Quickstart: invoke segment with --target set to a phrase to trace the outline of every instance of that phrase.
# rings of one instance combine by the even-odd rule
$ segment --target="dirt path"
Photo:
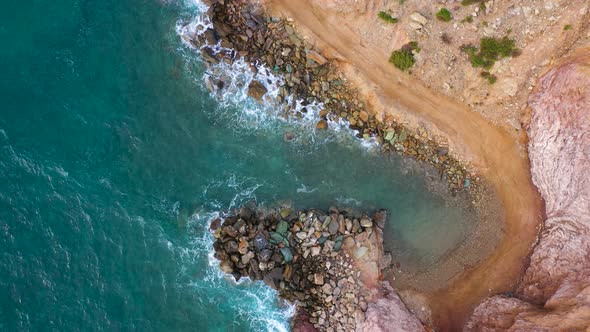
[[[471,161],[494,187],[505,209],[506,221],[504,238],[492,255],[472,270],[459,275],[451,287],[431,295],[436,326],[441,330],[460,330],[467,316],[475,305],[483,298],[493,294],[510,291],[522,273],[529,253],[536,238],[538,226],[541,220],[542,203],[530,180],[528,161],[510,135],[489,123],[479,115],[460,103],[434,93],[412,78],[396,69],[387,62],[389,50],[363,48],[359,34],[337,20],[338,16],[329,16],[313,10],[309,0],[271,0],[269,4],[272,11],[293,19],[299,28],[318,45],[328,47],[345,62],[349,63],[354,70],[348,69],[347,75],[354,71],[355,77],[350,77],[357,83],[363,84],[377,96],[373,101],[377,107],[398,117],[431,124],[441,133],[448,138],[450,147],[459,155]]]

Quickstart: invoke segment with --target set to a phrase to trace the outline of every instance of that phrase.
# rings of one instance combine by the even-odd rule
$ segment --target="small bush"
[[[444,22],[448,22],[452,20],[452,16],[451,12],[447,9],[445,8],[441,8],[436,14],[437,19]]]
[[[493,84],[497,81],[497,77],[494,75],[486,71],[482,71],[484,72],[481,72],[480,76],[486,79],[487,79],[489,84]]]
[[[389,60],[389,62],[393,64],[398,68],[405,71],[412,67],[414,65],[415,61],[414,57],[411,51],[400,49],[401,50],[394,51],[391,56]]]
[[[470,15],[468,15],[468,16],[464,18],[461,22],[462,23],[472,23],[473,21],[473,17]]]
[[[570,24],[564,26],[564,30],[568,31],[566,30],[572,30],[573,26],[572,28],[572,25],[568,25]]]
[[[389,14],[383,11],[381,11],[378,13],[378,17],[384,21],[390,23],[397,23],[398,21],[399,20],[393,17]]]
[[[400,49],[393,52],[390,57],[389,62],[395,65],[397,68],[405,71],[409,69],[414,65],[416,61],[413,53],[414,51],[419,52],[420,50],[416,41],[409,43],[405,45]]]
[[[471,62],[473,67],[478,68],[490,69],[494,65],[496,61],[509,56],[517,56],[519,52],[515,45],[515,41],[507,37],[501,39],[489,38],[481,38],[479,50],[475,46],[468,45],[463,47],[463,51],[467,53]]]

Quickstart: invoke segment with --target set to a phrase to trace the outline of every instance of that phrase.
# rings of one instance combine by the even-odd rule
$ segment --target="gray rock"
[[[333,235],[337,234],[339,229],[339,225],[337,220],[331,219],[331,221],[328,226],[328,230],[331,235]],[[328,216],[327,218],[329,218]]]
[[[269,261],[272,256],[272,251],[268,249],[263,249],[259,254],[258,256],[260,261],[265,262]]]
[[[254,213],[253,212],[250,208],[243,206],[245,207],[241,207],[239,213],[240,218],[244,219],[245,220],[250,220],[252,217]]]
[[[254,239],[254,245],[257,250],[260,251],[265,248],[268,244],[268,242],[265,236],[263,236],[265,235],[258,233]]]
[[[268,275],[272,278],[276,280],[283,280],[283,268],[279,267],[276,267],[272,269]]]
[[[353,224],[351,220],[347,218],[346,220],[345,218],[345,224],[346,230],[350,232],[351,230],[352,232],[352,228]]]
[[[319,255],[321,251],[321,247],[319,246],[315,246],[311,248],[311,256],[314,257]]]
[[[298,232],[296,233],[296,237],[300,239],[300,240],[304,240],[308,237],[306,232],[305,232],[301,231],[303,232]]]
[[[226,252],[231,254],[232,253],[237,253],[238,251],[238,246],[236,242],[234,241],[229,241],[225,244],[224,248]]]

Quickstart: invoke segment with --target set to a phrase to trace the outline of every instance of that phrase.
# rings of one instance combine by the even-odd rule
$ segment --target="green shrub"
[[[452,20],[452,16],[451,12],[447,9],[445,8],[441,8],[436,14],[437,19],[444,22],[448,22]]]
[[[416,51],[416,53],[418,53],[422,50],[421,49],[416,41],[412,41],[402,47],[408,49],[411,51]]]
[[[568,25],[570,24],[564,26],[564,30],[568,31],[566,30],[572,30],[573,26],[572,28],[572,25]]]
[[[481,39],[479,49],[470,45],[462,47],[463,49],[468,55],[473,67],[488,69],[492,68],[496,61],[506,57],[518,55],[518,50],[515,45],[515,41],[507,37],[500,39],[486,37]]]
[[[398,68],[402,70],[407,70],[413,66],[415,62],[414,56],[413,55],[411,51],[400,49],[401,50],[394,51],[391,56],[389,60],[389,62],[393,64]]]
[[[461,22],[462,23],[472,23],[473,21],[473,17],[470,15],[466,16]]]
[[[421,50],[418,46],[417,42],[413,41],[405,45],[400,49],[393,52],[390,57],[389,62],[393,64],[398,68],[405,71],[411,68],[415,64],[416,60],[415,60],[413,52],[418,52]]]
[[[486,79],[487,79],[489,84],[493,84],[497,81],[497,77],[494,75],[486,71],[482,71],[484,72],[481,72],[480,76]]]
[[[378,13],[378,17],[384,21],[390,23],[397,23],[398,21],[399,20],[393,17],[389,14],[383,11],[381,11]]]

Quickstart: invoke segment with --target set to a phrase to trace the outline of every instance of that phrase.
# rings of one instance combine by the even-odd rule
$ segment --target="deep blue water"
[[[232,102],[231,94],[221,100],[211,97],[201,82],[204,69],[195,52],[183,46],[175,28],[179,21],[189,22],[198,10],[188,3],[163,3],[156,0],[86,0],[29,1],[3,0],[0,15],[0,284],[0,330],[13,331],[51,330],[57,331],[124,330],[161,331],[224,331],[279,330],[287,328],[290,309],[262,285],[245,282],[237,286],[220,274],[209,258],[211,240],[206,223],[215,212],[253,200],[266,205],[289,201],[298,208],[344,205],[362,209],[389,208],[391,217],[387,235],[401,261],[417,265],[430,263],[466,236],[463,211],[447,206],[441,198],[428,192],[419,173],[401,171],[401,163],[394,157],[383,157],[344,133],[315,133],[304,124],[278,121],[263,116],[257,104]],[[288,143],[282,138],[286,131],[298,133],[303,139]]]

